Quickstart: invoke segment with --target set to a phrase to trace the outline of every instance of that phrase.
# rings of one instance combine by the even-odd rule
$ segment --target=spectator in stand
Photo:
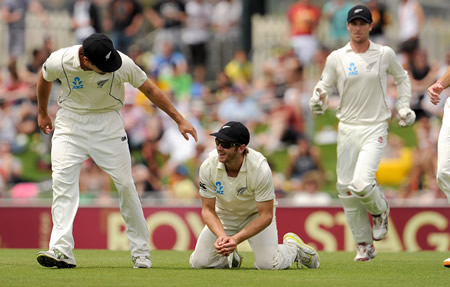
[[[440,191],[435,180],[436,176],[437,154],[437,144],[439,132],[439,128],[433,125],[434,122],[429,113],[423,110],[417,113],[417,119],[414,128],[417,146],[413,153],[412,167],[408,177],[408,186],[403,191],[402,197],[407,198],[418,198],[423,196],[428,193],[430,195],[434,198],[439,197]]]
[[[330,194],[326,192],[320,191],[320,189],[324,182],[324,178],[322,174],[318,171],[308,171],[304,176],[301,185],[297,187],[292,189],[288,195],[289,200],[293,205],[302,206],[329,206],[332,202],[332,198]]]
[[[42,65],[47,57],[45,55],[43,50],[35,48],[32,52],[32,56],[30,60],[26,65],[25,69],[24,70],[20,72],[20,77],[29,84],[34,86],[37,82],[39,72],[42,66]]]
[[[385,5],[378,0],[369,0],[367,5],[370,10],[372,14],[373,20],[373,27],[369,34],[372,40],[373,41],[380,44],[386,44],[387,40],[385,35],[385,31],[386,27],[392,22],[391,17],[392,17]]]
[[[253,127],[254,125],[262,120],[262,114],[257,102],[252,98],[248,96],[247,92],[248,86],[234,86],[230,95],[218,104],[217,111],[219,121],[224,122],[230,121],[231,119],[235,119],[242,122],[248,126]]]
[[[11,146],[9,142],[0,140],[0,197],[4,196],[9,188],[14,184],[22,181],[21,177],[22,173],[22,164],[20,160],[14,156],[11,150]]]
[[[159,79],[160,76],[166,74],[173,75],[174,71],[174,66],[180,64],[186,65],[187,63],[186,59],[183,54],[175,50],[172,42],[168,41],[161,42],[161,48],[159,52],[155,53],[151,64],[150,65],[151,73],[154,78]]]
[[[413,110],[418,111],[426,110],[426,107],[429,101],[423,101],[427,93],[427,88],[433,84],[437,79],[438,65],[436,64],[431,64],[428,60],[427,52],[423,49],[417,49],[414,53],[411,61],[409,64],[409,72],[413,97],[411,102]]]
[[[181,31],[186,17],[185,8],[185,2],[181,0],[157,0],[155,5],[144,10],[145,17],[157,30],[158,28],[154,41],[154,53],[160,53],[161,48],[160,43],[169,42],[174,43],[176,50],[182,50],[181,41]]]
[[[285,172],[285,177],[289,180],[291,185],[290,190],[302,190],[305,184],[305,175],[313,171],[317,172],[320,176],[319,182],[324,182],[326,178],[320,159],[320,151],[317,147],[312,147],[309,141],[305,136],[299,135],[297,139],[296,145],[289,149],[288,158],[289,156],[287,168]]]
[[[128,141],[131,152],[141,148],[143,143],[148,137],[147,130],[147,118],[148,116],[142,106],[136,105],[135,99],[137,98],[139,91],[132,86],[128,83],[125,84],[125,98],[124,105],[121,111],[121,113],[124,123],[124,127],[128,137]]]
[[[17,61],[18,57],[23,56],[25,52],[25,18],[28,11],[38,15],[44,28],[48,25],[48,17],[39,0],[4,0],[1,6],[0,14],[3,21],[7,23],[8,27],[8,42],[9,64]]]
[[[224,69],[225,73],[230,79],[232,83],[237,83],[241,82],[250,83],[252,79],[252,65],[248,58],[247,53],[241,49],[237,49],[234,53],[232,60],[226,65]]]
[[[127,54],[129,48],[132,44],[143,23],[143,17],[142,8],[136,0],[112,0],[106,12],[104,27],[107,32],[111,32],[111,37],[117,50]]]
[[[0,142],[7,142],[11,146],[14,152],[14,146],[16,142],[17,131],[15,125],[14,119],[14,115],[11,103],[4,98],[0,98]]]
[[[71,8],[72,22],[72,26],[75,35],[76,43],[81,44],[83,40],[92,34],[101,32],[100,15],[100,11],[98,7],[93,0],[75,0],[75,1]]]
[[[183,31],[182,32],[182,40],[187,45],[189,52],[189,65],[192,69],[191,72],[197,75],[199,82],[204,82],[205,78],[207,58],[207,46],[210,36],[210,27],[211,15],[213,7],[210,3],[205,0],[190,0],[186,5],[186,19]]]
[[[170,198],[179,200],[186,204],[193,203],[195,199],[199,198],[198,195],[197,188],[198,188],[190,176],[188,167],[185,165],[180,165],[176,167],[175,171],[169,178],[169,194]]]
[[[243,8],[240,0],[219,0],[215,6],[214,6],[211,19],[214,39],[213,40],[211,50],[211,58],[216,59],[213,61],[214,71],[222,71],[227,63],[232,60],[235,50],[239,47],[240,31],[240,21]]]
[[[92,159],[88,159],[83,162],[80,173],[80,200],[83,201],[83,198],[87,204],[93,199],[98,199],[98,203],[106,203],[111,198],[112,186],[110,178],[107,173],[100,169],[97,165]]]
[[[334,49],[341,47],[347,43],[348,39],[348,35],[347,28],[345,24],[346,19],[348,11],[352,8],[352,4],[345,0],[330,0],[322,7],[322,12],[325,17],[329,22],[329,38],[327,39],[329,42],[329,48]]]
[[[289,22],[291,41],[291,45],[294,49],[297,56],[303,65],[307,66],[311,63],[318,45],[318,41],[315,33],[320,19],[321,13],[320,9],[308,0],[299,0],[288,7],[287,15]]]
[[[420,3],[416,0],[402,0],[398,8],[398,18],[399,26],[398,37],[400,41],[400,52],[406,57],[406,61],[411,61],[414,53],[420,46],[419,40],[420,32],[423,26],[425,19],[423,9]]]

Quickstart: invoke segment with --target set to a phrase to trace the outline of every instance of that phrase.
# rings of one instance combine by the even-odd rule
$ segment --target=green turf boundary
[[[78,266],[74,269],[43,268],[36,261],[37,249],[0,249],[0,286],[229,286],[365,286],[450,286],[450,268],[443,267],[443,259],[450,257],[450,252],[419,252],[379,253],[377,257],[370,262],[353,262],[354,252],[320,252],[321,260],[321,269],[297,269],[294,264],[290,269],[273,271],[252,269],[254,258],[252,252],[243,252],[244,260],[241,269],[217,269],[195,270],[190,268],[188,262],[191,251],[152,251],[151,255],[154,267],[150,269],[134,269],[130,257],[130,253],[126,251],[88,250],[74,250]]]

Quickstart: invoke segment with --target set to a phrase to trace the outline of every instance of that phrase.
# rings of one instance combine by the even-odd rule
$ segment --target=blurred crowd
[[[293,1],[285,13],[289,28],[290,45],[279,50],[262,64],[261,77],[254,76],[251,54],[241,44],[243,3],[239,0],[75,0],[70,8],[74,44],[81,44],[84,38],[95,32],[103,32],[111,36],[117,49],[129,55],[170,98],[199,133],[199,142],[184,139],[171,119],[149,104],[144,95],[130,86],[126,86],[126,96],[122,113],[133,159],[133,176],[141,198],[181,199],[188,204],[198,199],[197,171],[202,161],[216,147],[209,133],[215,131],[225,122],[232,120],[243,122],[251,131],[250,147],[263,152],[272,166],[277,197],[298,205],[327,205],[335,199],[333,172],[324,168],[327,159],[321,152],[321,146],[335,143],[334,125],[324,125],[318,130],[318,121],[310,113],[308,103],[312,88],[318,80],[327,55],[347,43],[346,16],[355,1],[329,0],[322,6],[308,0]],[[377,175],[380,183],[386,185],[387,196],[392,199],[408,199],[425,204],[443,196],[435,182],[437,140],[443,106],[431,106],[425,90],[440,77],[450,64],[450,46],[440,62],[431,62],[419,37],[426,18],[420,3],[415,0],[401,0],[395,15],[381,0],[365,0],[365,4],[372,10],[374,22],[371,39],[376,42],[391,45],[384,31],[397,20],[399,45],[393,46],[410,76],[413,92],[412,107],[418,116],[409,140],[390,133],[388,146]],[[55,48],[54,39],[47,37],[42,47],[34,49],[30,55],[26,54],[20,36],[25,28],[24,19],[26,13],[35,13],[45,27],[49,15],[38,0],[20,1],[2,0],[0,18],[8,26],[10,51],[8,63],[0,72],[0,198],[51,197],[50,172],[50,155],[51,137],[40,132],[37,126],[36,80],[42,64]],[[108,175],[88,159],[82,166],[80,185],[82,202],[106,202],[117,195]],[[54,115],[58,108],[55,98],[60,92],[58,83],[54,83],[48,110]],[[394,115],[395,85],[391,81],[387,96]],[[329,34],[325,39],[318,39],[317,32],[319,25],[327,25]],[[39,180],[30,180],[25,168],[35,170],[42,175]],[[331,97],[329,118],[334,119],[333,111],[339,99]],[[152,27],[147,35],[151,42],[140,39],[145,25]],[[20,66],[20,57],[28,60]]]

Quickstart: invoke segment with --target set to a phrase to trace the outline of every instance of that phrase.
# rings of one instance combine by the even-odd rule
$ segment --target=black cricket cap
[[[215,136],[215,137],[232,143],[236,143],[248,145],[248,144],[250,140],[250,135],[248,129],[241,122],[231,121],[225,124],[221,127],[219,131],[210,134],[211,136]]]
[[[357,5],[355,6],[349,10],[347,18],[347,21],[348,23],[355,19],[361,19],[365,21],[370,24],[371,22],[372,24],[372,15],[370,9],[363,5]]]
[[[105,35],[100,33],[94,33],[85,39],[82,46],[84,55],[96,66],[102,71],[108,73],[113,72],[117,70],[121,67],[122,63],[122,59],[118,52],[114,47],[111,39]]]

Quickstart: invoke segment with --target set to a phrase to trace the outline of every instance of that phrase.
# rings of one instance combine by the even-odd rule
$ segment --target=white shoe
[[[228,257],[228,262],[229,268],[234,268],[232,267],[238,268],[241,266],[243,257],[240,254],[237,249],[235,249],[232,254],[231,253]]]
[[[306,267],[316,269],[320,267],[320,259],[318,253],[310,246],[304,243],[300,237],[294,233],[286,233],[283,237],[283,244],[288,244],[297,246],[298,252],[297,256],[295,260],[302,265],[305,265]]]
[[[71,258],[70,258],[59,250],[55,248],[54,249],[47,251],[39,251],[36,259],[41,266],[48,267],[67,268],[74,268],[76,267],[76,263],[75,259]]]
[[[389,205],[387,209],[387,210],[380,215],[378,216],[372,216],[373,223],[372,236],[374,240],[379,241],[383,239],[386,235],[388,231],[388,223],[389,209]]]
[[[446,258],[448,259],[445,259],[443,263],[444,267],[448,267],[449,269],[450,265],[450,258]]]
[[[150,268],[152,267],[152,263],[149,256],[139,256],[137,257],[132,257],[132,261],[134,262],[134,268]]]
[[[374,258],[375,258],[376,254],[376,251],[374,247],[373,243],[369,244],[361,243],[362,244],[358,244],[356,249],[357,251],[357,253],[354,259],[354,261],[369,261]]]

